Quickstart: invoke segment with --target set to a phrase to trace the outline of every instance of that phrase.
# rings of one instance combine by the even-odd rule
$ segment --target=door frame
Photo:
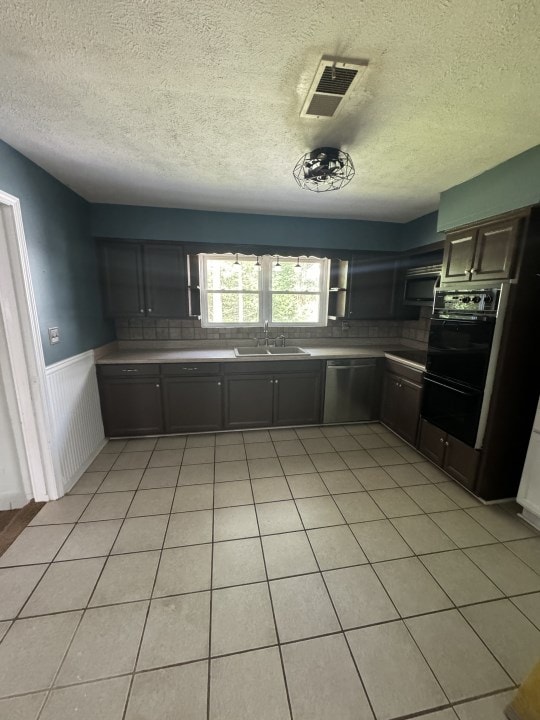
[[[2,369],[4,379],[15,391],[16,407],[12,409],[19,425],[23,442],[19,457],[22,473],[27,473],[34,501],[45,501],[57,499],[64,493],[57,479],[62,476],[57,472],[50,429],[52,425],[49,409],[45,371],[45,363],[20,204],[18,198],[0,190],[0,218],[4,231],[0,236],[0,310],[7,341],[5,369]]]

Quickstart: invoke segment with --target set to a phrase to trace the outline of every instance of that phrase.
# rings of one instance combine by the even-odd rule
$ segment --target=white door
[[[3,320],[0,313],[0,510],[22,507],[32,496],[28,468],[24,455],[24,442],[18,417],[17,404],[8,366],[7,345]]]
[[[58,498],[61,493],[55,474],[51,445],[45,383],[45,368],[20,208],[18,199],[0,190],[0,509],[20,507],[33,497],[37,502]]]
[[[517,498],[518,503],[522,505],[524,509],[523,515],[531,524],[540,529],[540,401],[539,404],[531,436],[528,450]]]

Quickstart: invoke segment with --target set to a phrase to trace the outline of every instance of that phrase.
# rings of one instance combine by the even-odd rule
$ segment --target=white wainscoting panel
[[[47,367],[46,374],[51,418],[53,423],[53,451],[57,459],[57,466],[62,476],[62,482],[65,493],[76,482],[105,444],[104,431],[101,414],[93,351],[89,351]]]

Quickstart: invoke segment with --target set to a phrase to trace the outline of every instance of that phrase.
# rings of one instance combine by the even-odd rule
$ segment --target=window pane
[[[208,323],[254,323],[259,321],[259,294],[214,293],[209,292],[208,295]]]
[[[317,323],[319,319],[320,295],[309,295],[289,294],[285,295],[277,294],[272,295],[272,323]]]
[[[239,265],[235,265],[235,256],[230,259],[214,258],[210,256],[207,259],[207,286],[208,290],[236,290],[240,291],[244,290],[257,291],[259,287],[260,272],[255,268],[255,258],[245,258],[239,257]]]
[[[295,291],[300,292],[305,291],[317,292],[320,290],[321,262],[312,262],[300,261],[300,268],[295,267],[298,261],[295,259],[280,259],[281,271],[275,271],[275,262],[272,263],[272,290],[283,291]]]

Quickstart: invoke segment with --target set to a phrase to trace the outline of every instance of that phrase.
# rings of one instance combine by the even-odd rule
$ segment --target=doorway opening
[[[0,190],[0,510],[8,510],[23,506],[30,500],[41,502],[56,499],[63,493],[58,486],[51,441],[45,380],[45,366],[19,199]]]

